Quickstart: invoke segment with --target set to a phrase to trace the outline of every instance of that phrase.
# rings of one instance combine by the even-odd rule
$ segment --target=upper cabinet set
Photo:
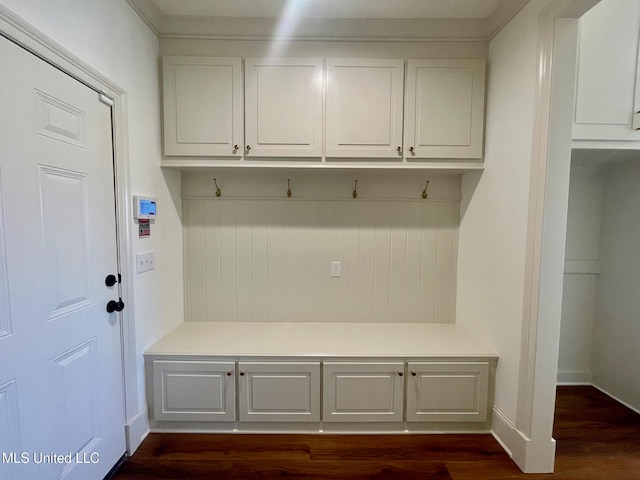
[[[164,125],[164,151],[166,156],[194,156],[251,163],[300,160],[318,163],[369,161],[419,164],[429,159],[482,159],[483,142],[485,61],[481,60],[407,60],[393,59],[247,58],[243,60],[238,57],[163,57]]]
[[[640,148],[640,2],[636,0],[602,0],[581,18],[577,72],[576,100],[573,130],[574,147],[601,148]]]

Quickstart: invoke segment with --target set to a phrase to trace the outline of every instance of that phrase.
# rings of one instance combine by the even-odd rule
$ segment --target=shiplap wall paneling
[[[454,320],[455,278],[459,203],[455,201],[372,201],[314,200],[184,199],[186,285],[187,289],[186,318],[192,321],[263,321],[404,322],[449,323]],[[330,264],[333,260],[342,262],[342,277],[330,277]]]

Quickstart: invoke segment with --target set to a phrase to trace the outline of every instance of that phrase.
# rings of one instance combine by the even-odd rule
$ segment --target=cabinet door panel
[[[407,160],[425,158],[482,158],[484,115],[484,60],[409,60],[408,65],[405,110],[405,136],[404,154]]]
[[[368,157],[387,158],[402,160],[402,153],[396,149],[402,146],[402,127],[404,68],[404,60],[356,59],[327,59],[327,72],[328,86],[327,90],[326,151],[327,157],[364,158]]]
[[[258,363],[240,362],[239,369],[241,373],[239,387],[240,397],[239,401],[240,415],[240,421],[249,422],[319,422],[320,372],[320,364],[313,362],[292,362],[280,363],[262,362]]]
[[[430,422],[484,422],[487,418],[488,384],[489,364],[485,362],[450,363],[446,362],[430,362],[428,363],[409,363],[409,382],[407,388],[407,421]]]
[[[399,362],[385,363],[340,363],[324,362],[323,401],[323,422],[362,422],[366,421],[381,422],[391,422],[402,421],[404,364]]]
[[[640,3],[636,0],[603,0],[584,15],[580,20],[580,30],[577,75],[575,117],[572,137],[576,140],[640,140],[640,131],[635,131],[632,127],[632,116],[635,111],[640,110],[640,84],[637,80],[639,71]]]
[[[322,59],[308,59],[288,58],[286,59],[246,59],[246,78],[245,89],[246,111],[246,158],[261,157],[320,157],[322,153],[322,130],[323,112]]]
[[[234,376],[227,373],[235,371],[235,365],[231,362],[171,361],[155,360],[153,364],[154,386],[154,420],[192,421],[235,421],[235,387]]]
[[[238,58],[191,57],[163,57],[163,69],[164,149],[166,155],[240,157],[242,152],[240,148],[235,150],[235,145],[241,146],[243,142],[242,129],[243,108],[242,99],[241,62]]]

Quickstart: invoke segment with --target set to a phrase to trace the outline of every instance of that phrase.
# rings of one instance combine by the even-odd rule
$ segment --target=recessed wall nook
[[[187,429],[213,431],[322,431],[488,431],[497,354],[456,323],[456,284],[462,172],[482,170],[486,49],[476,42],[414,43],[290,41],[279,56],[269,55],[270,42],[196,41],[175,40],[163,44],[164,167],[181,169],[185,276],[185,324],[147,351],[148,396],[153,399],[153,428],[165,430]]]

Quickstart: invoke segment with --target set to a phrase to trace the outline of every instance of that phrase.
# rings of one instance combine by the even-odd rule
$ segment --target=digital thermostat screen
[[[157,203],[154,197],[141,196],[135,195],[133,199],[134,201],[134,218],[137,220],[155,220],[158,214],[157,209]]]
[[[141,199],[139,209],[140,207],[140,213],[141,215],[150,216],[155,216],[156,214],[156,203],[157,202],[146,199]]]

